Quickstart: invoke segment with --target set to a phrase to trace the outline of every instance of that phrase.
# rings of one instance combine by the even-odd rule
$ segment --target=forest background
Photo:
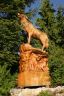
[[[18,56],[19,51],[19,47],[23,42],[26,43],[27,41],[27,37],[25,33],[22,29],[22,28],[19,23],[19,21],[17,15],[18,12],[24,12],[28,17],[31,22],[32,20],[32,23],[41,30],[46,32],[48,34],[49,40],[49,48],[47,50],[49,54],[49,62],[48,62],[50,70],[51,82],[51,86],[53,86],[64,85],[64,8],[60,6],[56,9],[54,9],[53,4],[51,4],[50,0],[41,0],[40,6],[38,10],[34,8],[33,9],[26,12],[26,9],[27,7],[30,8],[31,4],[35,2],[37,0],[0,0],[0,96],[8,96],[8,93],[11,88],[13,88],[17,86],[16,84],[18,72],[18,68],[19,64],[18,65],[19,59],[19,54]],[[32,38],[31,43],[34,47],[37,47],[41,48],[41,45],[39,41],[35,39],[33,39]],[[33,18],[36,18],[34,21]],[[37,15],[35,14],[38,13]]]

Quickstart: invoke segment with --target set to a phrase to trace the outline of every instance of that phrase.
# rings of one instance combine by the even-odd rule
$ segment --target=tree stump
[[[39,49],[37,48],[33,48],[31,45],[27,44],[24,44],[20,45],[20,54],[19,67],[18,82],[18,87],[26,87],[30,86],[28,87],[35,86],[49,86],[50,84],[49,67],[48,69],[48,53],[44,51],[43,52]]]

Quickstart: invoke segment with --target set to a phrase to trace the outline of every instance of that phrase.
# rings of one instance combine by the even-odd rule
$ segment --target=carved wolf
[[[48,37],[46,33],[39,30],[33,26],[33,25],[28,19],[26,15],[19,13],[18,12],[18,16],[20,20],[21,25],[22,23],[23,29],[23,30],[27,32],[28,34],[28,43],[30,44],[31,37],[33,37],[39,39],[43,46],[42,49],[42,52],[44,48],[48,48]]]

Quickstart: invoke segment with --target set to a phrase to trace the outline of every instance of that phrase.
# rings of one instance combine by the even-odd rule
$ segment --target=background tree
[[[49,50],[48,48],[49,54],[49,62],[50,72],[51,78],[51,82],[53,86],[56,85],[54,86],[60,85],[64,85],[64,75],[63,77],[64,73],[64,69],[63,71],[64,67],[64,60],[63,62],[64,56],[64,51],[63,46],[64,48],[64,42],[63,44],[64,40],[64,36],[63,38],[64,31],[64,27],[63,29],[64,23],[64,16],[63,12],[64,12],[63,10],[59,8],[57,12],[55,14],[55,9],[54,11],[53,6],[50,2],[50,0],[44,0],[41,5],[40,11],[39,13],[41,17],[42,18],[38,18],[37,21],[38,25],[39,24],[41,29],[43,30],[48,34],[49,38]]]
[[[57,43],[64,48],[64,35],[63,37],[64,33],[64,26],[63,28],[64,24],[64,8],[60,7],[59,6],[57,13],[56,20],[57,18],[57,23],[58,35],[59,35],[58,38],[59,36]]]
[[[18,70],[18,60],[19,60],[18,56],[18,52],[20,43],[25,42],[26,42],[26,37],[24,33],[23,34],[22,29],[18,22],[17,13],[18,11],[24,12],[24,10],[26,6],[30,6],[31,3],[35,1],[33,0],[0,0],[0,96],[7,96],[10,89],[11,88],[16,86],[16,81]],[[41,5],[41,8],[39,13],[41,17],[42,18],[38,18],[37,22],[41,30],[43,30],[48,34],[50,42],[49,40],[49,44],[50,43],[48,51],[49,51],[49,64],[50,70],[52,81],[52,85],[64,85],[64,35],[63,37],[64,33],[64,9],[62,8],[58,8],[57,15],[55,12],[54,14],[55,10],[54,11],[53,7],[49,0],[44,0]],[[37,47],[41,47],[41,46],[38,40],[33,39],[31,43],[35,46]]]
[[[0,96],[7,96],[9,91],[11,88],[16,86],[17,79],[16,81],[18,70],[18,62],[19,58],[18,57],[18,52],[20,43],[25,42],[26,42],[26,39],[21,31],[22,31],[22,29],[18,22],[17,15],[17,14],[19,11],[24,12],[25,6],[30,6],[31,2],[33,2],[33,0],[0,0]]]

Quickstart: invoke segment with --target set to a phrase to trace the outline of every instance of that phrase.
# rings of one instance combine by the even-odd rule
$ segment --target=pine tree
[[[63,37],[64,33],[64,26],[63,28],[64,24],[64,8],[60,7],[59,6],[58,10],[56,18],[57,18],[57,22],[58,32],[59,37],[58,35],[59,39],[58,37],[58,42],[57,42],[60,46],[64,47],[64,35]]]
[[[49,31],[52,26],[52,24],[56,21],[53,19],[55,19],[54,15],[54,11],[55,11],[52,7],[52,5],[51,5],[49,0],[44,0],[41,5],[41,8],[39,14],[42,16],[41,23],[40,23],[43,30],[48,32],[48,29]],[[51,34],[51,33],[50,32],[50,34]]]
[[[30,0],[30,3],[29,1],[28,3],[29,0],[0,0],[0,96],[7,96],[8,93],[6,92],[9,92],[10,88],[14,87],[16,86],[16,82],[18,70],[18,61],[19,59],[18,54],[20,42],[21,43],[25,41],[24,38],[25,37],[21,34],[22,28],[20,28],[20,26],[18,22],[17,15],[18,12],[21,11],[23,12],[25,8],[25,6],[31,5],[29,4],[34,0]]]
[[[42,18],[38,18],[37,21],[37,22],[42,30],[43,30],[48,34],[49,40],[49,50],[48,48],[49,56],[49,65],[51,78],[51,82],[53,86],[56,85],[54,86],[59,85],[63,85],[64,83],[64,75],[63,77],[64,73],[64,69],[63,71],[64,65],[64,60],[63,62],[64,56],[63,57],[64,54],[64,49],[62,48],[63,44],[62,43],[63,41],[64,39],[62,35],[64,33],[63,28],[64,24],[63,26],[64,22],[64,19],[63,21],[64,17],[64,16],[62,16],[61,12],[58,12],[61,10],[58,10],[57,16],[55,12],[54,14],[55,10],[53,8],[52,3],[51,5],[50,0],[44,0],[41,5],[41,8],[39,13],[41,17]],[[61,45],[62,44],[62,47]]]

